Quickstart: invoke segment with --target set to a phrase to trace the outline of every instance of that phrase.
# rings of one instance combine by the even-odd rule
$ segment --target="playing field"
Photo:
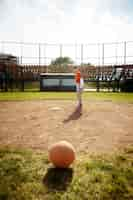
[[[77,152],[83,153],[84,152],[94,152],[98,153],[107,152],[111,152],[116,150],[120,148],[127,147],[127,145],[133,144],[133,104],[125,102],[117,102],[98,100],[93,100],[84,100],[83,106],[83,110],[78,110],[76,106],[76,101],[72,100],[47,100],[3,101],[0,102],[0,146],[10,146],[31,148],[36,149],[43,150],[47,150],[48,146],[54,142],[61,140],[66,140],[72,143],[75,147]]]

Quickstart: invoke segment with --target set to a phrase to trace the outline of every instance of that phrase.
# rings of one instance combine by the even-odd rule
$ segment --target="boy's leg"
[[[82,104],[82,91],[81,90],[77,91],[77,93],[78,105],[81,106]]]
[[[76,85],[77,95],[78,105],[81,106],[82,104],[82,89],[80,88],[80,84],[78,84]]]

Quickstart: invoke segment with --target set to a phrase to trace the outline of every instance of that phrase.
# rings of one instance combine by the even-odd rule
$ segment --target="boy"
[[[81,74],[81,73],[79,68],[76,72],[75,76],[76,88],[78,102],[78,106],[82,106],[82,95],[83,87],[84,83],[83,78]]]

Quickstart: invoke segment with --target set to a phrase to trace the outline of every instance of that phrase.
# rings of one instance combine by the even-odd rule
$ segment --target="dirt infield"
[[[13,102],[0,102],[0,146],[6,146],[25,147],[42,150],[47,150],[48,146],[54,142],[61,140],[66,140],[72,143],[75,147],[77,152],[111,152],[116,150],[122,147],[125,147],[130,144],[133,144],[133,104],[119,103],[108,102],[98,101],[93,102],[91,101],[85,101],[82,110],[78,110],[74,101],[19,101]]]

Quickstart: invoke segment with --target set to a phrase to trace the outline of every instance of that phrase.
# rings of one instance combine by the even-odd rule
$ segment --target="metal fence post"
[[[6,42],[2,41],[1,43],[2,49],[1,47],[2,53],[4,53],[4,43]]]
[[[100,43],[96,44],[98,45],[98,66],[100,66]]]
[[[81,66],[83,63],[83,61],[84,59],[83,55],[84,51],[83,53],[84,48],[83,50],[83,44],[81,44]]]
[[[124,42],[124,63],[126,66],[126,42]]]
[[[117,52],[117,42],[115,48],[115,54],[116,64],[117,66],[117,55],[118,57]]]
[[[75,62],[77,65],[77,43],[75,43]]]
[[[47,65],[46,52],[47,43],[45,43],[44,46],[44,56],[43,54],[44,58],[44,65]]]
[[[40,67],[41,61],[41,44],[39,42],[38,47],[39,52],[38,50],[39,54],[39,65]],[[40,69],[41,68],[39,68],[39,69]]]
[[[104,67],[104,48],[105,44],[103,42],[102,47],[102,64]]]
[[[0,47],[1,47],[0,51],[2,54],[2,40],[0,43]]]
[[[22,65],[23,61],[23,50],[22,43],[20,43],[20,54],[21,52],[20,62]]]
[[[60,44],[60,57],[62,57],[62,52],[63,46],[64,45]]]

